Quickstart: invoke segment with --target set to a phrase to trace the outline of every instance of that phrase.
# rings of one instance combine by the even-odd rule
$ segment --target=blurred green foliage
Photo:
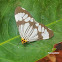
[[[14,16],[14,12],[16,7],[20,6],[24,8],[29,12],[30,12],[30,13],[35,19],[37,21],[45,25],[51,24],[50,23],[55,21],[60,20],[62,19],[62,0],[0,0],[0,43],[5,42],[5,41],[10,39],[18,35],[19,35],[15,20]],[[21,44],[20,44],[18,49],[18,44],[21,40],[21,38],[19,37],[10,41],[11,42],[6,43],[2,45],[0,45],[0,62],[33,62],[41,58],[42,58],[48,54],[48,52],[51,52],[54,44],[62,41],[62,21],[59,22],[48,26],[48,27],[53,30],[54,34],[54,37],[50,38],[52,39],[46,40],[42,40],[27,44],[25,45],[27,46],[25,46]]]

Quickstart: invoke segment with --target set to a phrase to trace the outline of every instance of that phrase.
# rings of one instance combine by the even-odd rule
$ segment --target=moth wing
[[[49,39],[50,38],[53,37],[54,34],[53,34],[53,31],[45,26],[45,25],[36,22],[36,24],[34,25],[34,29],[36,29],[37,30],[32,33],[32,35],[30,36],[30,38],[29,38],[30,40],[43,40],[43,39]],[[34,36],[33,34],[35,34]],[[38,33],[36,34],[36,33]],[[33,36],[32,36],[33,35]]]
[[[53,35],[53,31],[45,26],[45,25],[39,23],[34,20],[36,19],[33,19],[33,18],[28,11],[27,12],[24,8],[18,7],[17,7],[15,11],[15,17],[17,25],[19,30],[20,36],[24,38],[25,39],[27,39],[27,41],[31,41],[30,42],[38,40],[48,39],[52,37]]]
[[[17,24],[20,36],[26,39],[27,38],[28,38],[27,34],[31,28],[32,31],[33,27],[33,24],[34,26],[36,22],[35,21],[30,14],[30,13],[23,8],[21,7],[17,7],[15,10],[15,16],[16,24]],[[31,31],[30,30],[30,32],[31,32]]]

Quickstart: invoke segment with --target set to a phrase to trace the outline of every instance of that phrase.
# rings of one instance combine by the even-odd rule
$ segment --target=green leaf
[[[33,62],[41,58],[45,57],[48,53],[49,52],[51,52],[54,44],[62,41],[62,0],[3,0],[5,1],[1,0],[0,1],[0,62]],[[51,29],[52,29],[54,33],[54,37],[53,37],[50,39],[46,40],[42,40],[30,43],[25,45],[25,46],[21,44],[21,39],[19,35],[15,20],[14,15],[15,8],[18,6],[20,6],[24,8],[28,11],[30,12],[30,13],[33,17],[37,21],[40,23],[44,24],[45,25]],[[18,46],[19,41],[20,43]]]

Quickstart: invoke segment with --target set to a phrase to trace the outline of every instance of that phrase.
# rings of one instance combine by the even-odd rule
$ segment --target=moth
[[[23,8],[21,7],[17,7],[15,10],[15,17],[16,23],[18,27],[19,33],[21,37],[21,40],[22,44],[26,43],[27,42],[31,42],[39,40],[49,39],[50,38],[54,35],[52,30],[48,28],[44,25],[39,23],[36,21],[35,20],[30,14],[30,13]]]

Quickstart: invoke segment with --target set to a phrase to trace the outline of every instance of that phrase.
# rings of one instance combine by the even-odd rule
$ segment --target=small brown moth
[[[23,8],[19,7],[18,6],[15,10],[15,17],[18,28],[20,36],[21,36],[21,40],[22,44],[26,43],[27,42],[31,42],[39,40],[48,39],[52,37],[53,35],[53,31],[45,26],[45,25],[39,23],[35,21],[35,20],[30,14],[30,13]]]

